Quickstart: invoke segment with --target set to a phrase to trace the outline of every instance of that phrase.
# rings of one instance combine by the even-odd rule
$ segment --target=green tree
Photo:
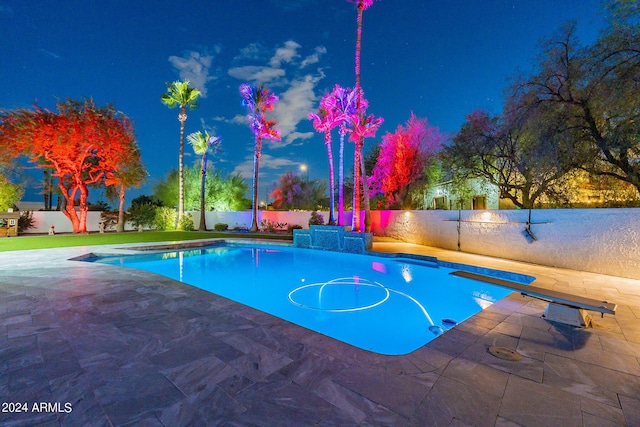
[[[610,21],[597,42],[591,46],[581,46],[575,36],[575,24],[565,25],[561,31],[544,45],[539,70],[536,74],[523,78],[515,85],[513,98],[530,109],[541,109],[543,118],[554,117],[555,121],[563,121],[562,138],[575,148],[573,156],[584,170],[594,174],[608,176],[630,183],[640,192],[640,98],[638,94],[638,81],[640,77],[640,8],[637,2],[611,0],[607,4]]]
[[[179,112],[178,119],[180,123],[180,130],[179,153],[178,166],[179,180],[178,184],[179,188],[178,209],[178,224],[181,223],[184,212],[184,175],[183,173],[185,129],[185,122],[187,119],[187,109],[194,110],[197,106],[197,100],[201,92],[197,89],[193,88],[189,86],[189,80],[183,81],[175,81],[171,83],[167,83],[167,92],[161,96],[161,102],[170,108],[179,107]]]
[[[201,161],[201,169],[200,173],[201,177],[200,206],[200,216],[199,231],[206,231],[205,211],[205,185],[207,173],[207,161],[208,153],[216,154],[220,150],[220,146],[222,139],[221,137],[212,137],[205,130],[205,134],[199,131],[188,135],[187,138],[195,153],[202,156]]]
[[[0,173],[0,211],[7,211],[8,208],[12,208],[17,202],[19,202],[23,194],[23,189],[19,184],[15,184],[10,181],[4,174]]]
[[[205,211],[240,211],[248,209],[251,205],[251,201],[245,197],[248,187],[241,175],[230,175],[224,178],[219,173],[208,170],[205,188]],[[201,176],[199,164],[191,167],[186,167],[184,172],[185,182],[185,210],[196,210],[200,208]],[[165,206],[175,206],[178,199],[177,189],[178,173],[176,169],[169,171],[165,179],[158,182],[154,187],[155,197]]]

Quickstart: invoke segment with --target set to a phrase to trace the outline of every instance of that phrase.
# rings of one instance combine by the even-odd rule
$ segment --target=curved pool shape
[[[275,246],[226,246],[152,254],[96,257],[88,260],[154,272],[230,299],[363,349],[386,355],[400,355],[410,353],[513,291],[500,287],[449,275],[454,269],[441,267],[435,262],[367,255],[359,255]]]

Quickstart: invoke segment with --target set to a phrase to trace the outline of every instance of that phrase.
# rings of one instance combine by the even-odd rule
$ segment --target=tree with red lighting
[[[258,203],[258,188],[259,166],[261,154],[262,143],[264,138],[278,141],[281,139],[279,130],[275,129],[276,121],[266,119],[265,113],[273,110],[278,99],[276,95],[272,93],[263,85],[256,87],[249,84],[241,84],[239,88],[240,93],[243,99],[243,106],[247,107],[249,111],[247,117],[251,131],[255,134],[254,151],[254,159],[253,196],[252,225],[250,231],[254,232],[258,231],[257,217]]]
[[[107,178],[114,175],[123,164],[127,164],[131,156],[138,152],[132,125],[129,119],[110,105],[98,108],[90,98],[79,101],[69,99],[57,104],[58,114],[36,106],[31,110],[21,108],[0,113],[0,140],[15,156],[25,155],[40,168],[51,168],[58,179],[58,187],[65,201],[64,213],[71,221],[75,233],[86,232],[86,221],[88,209],[87,200],[90,185],[104,183]],[[79,217],[75,204],[76,197],[78,201]]]
[[[370,181],[373,192],[383,193],[388,205],[392,206],[403,202],[412,183],[422,177],[424,168],[430,158],[441,148],[444,137],[437,127],[430,127],[426,119],[419,119],[413,113],[404,127],[400,125],[394,134],[388,133],[383,136],[373,174]]]

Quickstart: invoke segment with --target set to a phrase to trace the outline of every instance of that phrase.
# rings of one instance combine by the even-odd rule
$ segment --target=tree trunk
[[[340,142],[339,163],[338,204],[338,225],[343,226],[344,224],[344,137],[345,135],[344,126],[341,126],[340,131]]]
[[[206,169],[207,155],[206,150],[203,155],[201,167],[201,184],[200,207],[200,216],[199,231],[206,231],[205,206],[205,193],[206,173]]]
[[[359,158],[360,154],[356,142],[356,148],[354,154],[354,181],[353,185],[352,224],[352,231],[357,232],[361,231],[360,230],[360,173]]]
[[[257,218],[258,214],[258,188],[259,166],[260,159],[261,153],[261,148],[262,140],[260,136],[256,136],[255,148],[254,159],[254,168],[253,191],[253,198],[252,219],[251,232],[257,232],[258,230]]]
[[[335,225],[334,213],[335,209],[335,183],[334,174],[333,159],[331,143],[331,134],[329,129],[325,133],[325,143],[327,147],[329,164],[329,184],[330,189],[329,200],[330,208],[328,225]]]
[[[364,223],[365,228],[364,231],[368,234],[371,230],[370,202],[369,197],[369,191],[366,173],[365,166],[364,157],[361,153],[360,158],[361,173],[362,181],[363,201],[365,214]]]
[[[179,116],[180,126],[180,134],[179,157],[179,190],[178,213],[178,221],[177,228],[181,230],[182,220],[184,213],[184,170],[183,166],[185,130],[185,122],[187,118],[186,112],[186,108],[184,106],[180,106],[180,112]]]
[[[125,188],[124,184],[121,184],[119,194],[119,201],[118,222],[116,228],[116,232],[120,233],[124,232],[125,220],[124,218]]]

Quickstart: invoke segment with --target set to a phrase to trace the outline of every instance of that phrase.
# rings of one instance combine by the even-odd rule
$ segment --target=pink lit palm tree
[[[349,126],[351,126],[351,117],[357,113],[357,95],[355,90],[350,88],[344,88],[337,84],[332,91],[333,98],[335,99],[334,108],[341,121],[339,127],[340,140],[339,159],[339,172],[338,195],[338,225],[344,225],[344,137],[349,131]],[[366,100],[363,98],[361,102],[365,109],[367,104]]]
[[[275,129],[276,121],[266,119],[265,113],[273,110],[278,99],[276,95],[269,92],[269,90],[263,85],[256,87],[249,84],[241,84],[239,88],[240,93],[243,99],[243,106],[247,107],[249,111],[247,117],[250,128],[255,135],[254,154],[253,200],[252,219],[252,225],[250,231],[254,232],[258,231],[257,219],[258,201],[258,188],[259,166],[261,154],[262,142],[264,138],[278,141],[281,139],[279,130]]]
[[[361,101],[362,96],[361,91],[361,85],[360,62],[362,33],[363,13],[364,11],[373,5],[374,0],[346,0],[357,5],[357,26],[356,43],[355,66],[356,83],[355,88],[357,95],[357,108],[360,113],[361,119],[364,115],[364,110]],[[371,224],[368,199],[368,191],[364,189],[365,195],[365,232],[370,232],[370,222]],[[362,153],[357,151],[362,149],[363,145],[363,140],[358,144],[356,144],[356,153],[354,154],[354,165],[357,164],[355,157],[362,157]],[[356,170],[354,173],[354,196],[356,192],[356,188],[359,176],[358,168],[356,165]],[[364,165],[364,158],[359,164]],[[364,166],[361,172],[365,173]],[[354,217],[356,213],[354,209]],[[351,220],[353,222],[355,218]]]
[[[378,129],[384,120],[380,117],[376,118],[373,114],[366,116],[361,112],[359,112],[351,118],[354,125],[349,139],[356,144],[354,159],[354,187],[353,208],[352,227],[353,231],[360,231],[359,209],[360,199],[360,192],[361,178],[357,171],[361,169],[364,173],[364,159],[362,155],[362,147],[364,143],[364,138],[370,137],[374,137]],[[365,201],[368,201],[368,189],[364,188],[366,185],[366,179],[362,179],[362,184],[365,192],[364,197]]]
[[[336,103],[335,99],[331,93],[326,93],[320,101],[320,107],[318,113],[309,112],[308,116],[309,120],[312,120],[315,130],[324,133],[324,141],[327,148],[329,164],[329,173],[330,193],[329,198],[330,202],[329,225],[335,225],[334,213],[335,209],[335,183],[333,162],[331,130],[341,124],[343,119],[337,112]]]

